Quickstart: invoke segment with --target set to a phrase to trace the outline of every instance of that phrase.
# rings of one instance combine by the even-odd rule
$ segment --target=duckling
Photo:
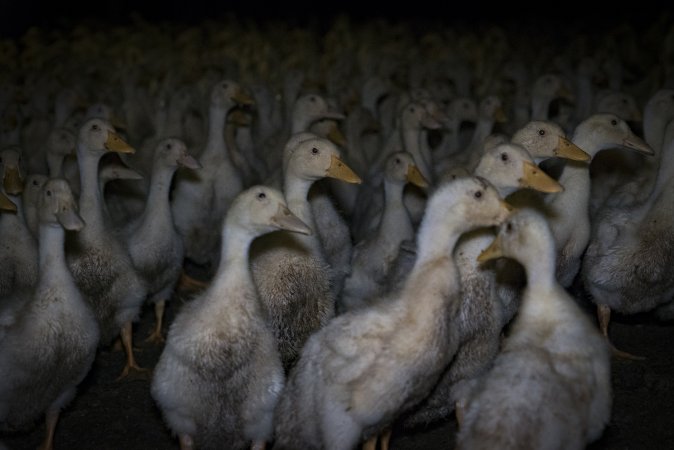
[[[327,325],[310,336],[297,363],[291,371],[275,413],[276,449],[354,448],[361,440],[376,441],[377,435],[388,427],[396,417],[418,403],[431,389],[457,349],[459,331],[448,324],[457,313],[460,296],[459,273],[451,255],[455,244],[462,234],[475,228],[496,225],[505,219],[509,209],[492,186],[481,178],[471,177],[444,184],[432,194],[418,233],[418,258],[401,291],[389,294],[369,307],[348,312],[336,317]]]
[[[367,302],[378,297],[384,291],[384,283],[397,254],[401,241],[414,239],[415,231],[408,212],[403,202],[403,189],[408,182],[423,188],[427,187],[428,183],[414,163],[412,155],[407,152],[397,152],[388,157],[385,169],[383,186],[385,198],[384,209],[377,229],[367,238],[360,241],[354,248],[351,264],[351,272],[346,280],[343,294],[338,301],[338,310],[344,311],[366,306]]]
[[[39,280],[34,290],[17,292],[11,295],[26,296],[22,307],[11,324],[3,324],[0,334],[0,422],[3,427],[20,428],[29,425],[46,413],[46,431],[44,440],[40,448],[52,450],[54,434],[60,412],[75,396],[76,388],[90,370],[95,357],[99,336],[99,330],[95,317],[83,298],[66,264],[64,245],[66,230],[79,231],[86,225],[77,212],[76,204],[67,182],[62,179],[49,179],[40,192],[38,207],[39,224]]]
[[[249,246],[257,236],[279,229],[297,233],[309,234],[311,229],[289,210],[281,192],[272,188],[258,185],[245,190],[234,199],[225,218],[222,230],[221,262],[213,281],[207,289],[183,307],[171,325],[165,347],[155,368],[151,386],[151,394],[161,410],[168,426],[178,437],[182,450],[196,448],[211,449],[224,447],[240,450],[253,443],[253,448],[264,448],[264,443],[271,440],[273,410],[284,384],[284,374],[273,333],[265,319],[263,309],[249,268]]]
[[[276,335],[284,367],[289,370],[308,336],[326,323],[335,313],[334,273],[327,259],[321,240],[317,235],[304,236],[276,231],[256,240],[251,247],[251,261],[253,269],[253,278],[259,290],[264,310],[271,321]],[[313,229],[317,229],[308,195],[314,182],[325,177],[331,177],[350,182],[360,182],[360,178],[340,159],[340,152],[333,143],[310,133],[298,133],[289,140],[284,150],[284,193],[290,210]]]
[[[477,258],[482,262],[503,256],[516,259],[524,266],[528,280],[521,307],[492,369],[475,383],[466,402],[466,409],[457,438],[457,449],[535,449],[582,448],[599,437],[608,423],[611,411],[610,353],[606,343],[586,315],[555,278],[555,253],[554,238],[544,216],[535,210],[520,210],[501,225],[496,240]]]
[[[144,278],[148,288],[148,301],[155,306],[155,326],[147,341],[158,343],[163,342],[162,329],[162,320],[166,302],[171,296],[181,273],[184,253],[183,241],[174,224],[169,198],[169,192],[175,171],[180,167],[195,169],[201,168],[199,162],[187,152],[187,147],[181,139],[167,138],[157,142],[154,152],[154,159],[149,191],[144,212],[124,233],[127,237],[127,245],[134,266]]]
[[[77,154],[81,183],[81,194],[79,200],[79,210],[87,225],[83,230],[75,235],[68,235],[66,242],[66,253],[69,266],[78,287],[93,310],[99,325],[101,336],[100,345],[108,345],[116,335],[120,334],[127,357],[127,361],[120,378],[126,377],[132,371],[143,371],[135,362],[132,345],[132,322],[137,319],[147,292],[147,287],[133,266],[129,253],[113,232],[110,225],[106,220],[103,208],[103,194],[100,189],[98,170],[99,161],[106,151],[130,152],[134,150],[116,134],[112,126],[104,120],[93,118],[83,123],[78,134]]]

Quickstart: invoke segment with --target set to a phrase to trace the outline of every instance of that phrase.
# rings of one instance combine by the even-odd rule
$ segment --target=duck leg
[[[194,450],[194,444],[193,440],[191,436],[187,434],[180,434],[179,437],[180,450]]]
[[[392,434],[392,428],[388,427],[387,428],[383,430],[380,436],[380,450],[388,450],[391,436]]]
[[[461,427],[464,421],[465,404],[464,401],[460,400],[455,402],[455,414],[458,426]]]
[[[162,334],[163,315],[164,315],[166,300],[160,300],[154,303],[155,321],[155,326],[153,330],[150,334],[145,341],[150,342],[156,344],[162,344],[165,340]]]
[[[208,283],[205,282],[192,277],[183,271],[177,286],[176,290],[181,291],[196,291],[201,290],[207,287]]]
[[[379,436],[375,435],[367,439],[367,441],[363,444],[362,449],[363,450],[376,450],[377,439],[378,437]]]
[[[44,440],[37,450],[53,450],[53,439],[54,435],[60,412],[58,409],[49,409],[46,413],[46,431]]]
[[[266,446],[266,442],[264,441],[253,441],[251,446],[251,450],[265,450]]]
[[[610,340],[608,333],[608,326],[610,319],[611,311],[610,307],[606,305],[598,304],[597,308],[597,312],[600,329],[602,333],[607,340],[611,348],[613,356],[621,359],[634,360],[643,360],[647,358],[631,354],[620,350],[615,347]]]
[[[127,359],[126,364],[121,374],[117,379],[118,381],[126,377],[132,372],[134,372],[139,375],[148,373],[148,369],[142,368],[136,364],[132,343],[132,323],[129,321],[123,325],[121,332],[121,339],[126,353]]]

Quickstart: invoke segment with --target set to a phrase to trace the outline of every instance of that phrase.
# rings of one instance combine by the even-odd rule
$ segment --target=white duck
[[[111,125],[106,121],[94,118],[86,121],[80,128],[77,145],[77,153],[81,184],[81,194],[79,200],[80,213],[87,225],[80,233],[67,236],[66,252],[69,266],[79,288],[94,312],[101,332],[101,345],[108,345],[113,338],[119,334],[127,357],[126,364],[120,377],[125,377],[132,370],[142,370],[136,363],[133,352],[132,341],[132,322],[137,319],[147,293],[147,287],[133,266],[130,256],[124,245],[116,238],[105,218],[103,207],[103,196],[99,184],[98,166],[101,158],[106,151],[125,152],[133,152],[132,148],[117,135]]]
[[[493,239],[494,231],[480,229],[464,234],[459,240],[454,251],[454,257],[459,270],[462,293],[457,316],[451,319],[450,325],[458,328],[459,346],[456,354],[429,396],[403,421],[406,427],[434,421],[448,416],[456,405],[456,416],[461,417],[466,387],[471,381],[489,368],[499,349],[502,329],[505,324],[504,303],[498,295],[500,268],[496,266],[482,267],[477,260],[477,256]],[[519,189],[527,188],[546,193],[557,193],[563,190],[561,186],[536,166],[528,152],[520,146],[512,143],[505,143],[486,150],[473,174],[487,179],[498,191],[500,196],[505,197]]]
[[[281,192],[265,186],[254,186],[239,194],[231,204],[222,227],[221,263],[210,286],[182,309],[170,327],[166,345],[154,370],[151,393],[161,410],[167,424],[178,437],[182,450],[197,448],[221,448],[242,449],[248,447],[259,449],[272,438],[274,408],[284,384],[284,374],[273,333],[265,319],[263,309],[252,278],[249,263],[249,248],[255,237],[279,229],[309,235],[310,229],[289,210]]]
[[[567,161],[558,180],[565,188],[564,192],[548,198],[545,208],[557,247],[557,279],[565,288],[571,285],[580,268],[581,258],[589,242],[590,236],[590,218],[589,203],[591,191],[591,181],[588,163],[580,161]],[[595,114],[586,119],[577,126],[573,133],[572,142],[592,157],[602,150],[619,146],[647,154],[653,153],[650,147],[640,138],[633,133],[625,121],[612,114]]]
[[[239,84],[229,79],[216,84],[211,90],[208,123],[208,137],[206,145],[199,158],[202,169],[198,171],[177,171],[175,185],[172,195],[172,207],[176,227],[184,239],[185,257],[200,265],[209,265],[212,271],[217,265],[221,222],[232,198],[243,189],[243,183],[239,173],[232,164],[224,138],[224,130],[227,113],[238,104],[249,104],[253,101],[243,90]]]
[[[481,178],[466,178],[442,185],[429,199],[427,210],[419,229],[419,256],[402,290],[367,308],[348,312],[337,317],[309,338],[296,365],[291,372],[275,413],[276,448],[335,449],[354,448],[361,440],[375,441],[378,433],[388,427],[398,415],[416,404],[428,393],[454,354],[458,344],[458,331],[449,325],[449,318],[457,313],[460,290],[458,271],[451,255],[454,245],[463,233],[478,227],[495,225],[505,219],[509,209],[501,200],[495,189]]]
[[[77,207],[67,182],[62,179],[50,179],[40,192],[38,211],[39,219],[39,280],[35,288],[27,294],[23,292],[14,294],[26,296],[23,306],[11,324],[3,324],[0,330],[0,423],[5,427],[19,427],[30,425],[46,413],[46,434],[40,449],[52,450],[54,433],[60,412],[75,396],[77,386],[88,372],[95,358],[99,335],[99,330],[94,316],[78,289],[66,263],[64,244],[66,230],[79,231],[85,224],[77,213]]]
[[[596,304],[601,332],[608,340],[608,327],[612,310],[627,315],[659,308],[671,311],[674,286],[670,271],[674,258],[673,243],[672,202],[674,191],[674,121],[671,121],[665,134],[666,144],[663,150],[661,162],[653,191],[645,201],[629,207],[625,205],[606,207],[599,211],[593,229],[592,237],[583,259],[581,271],[584,287],[592,295],[592,301]],[[614,349],[616,356],[633,359],[634,355]]]
[[[251,250],[253,277],[258,288],[266,314],[270,319],[277,337],[282,360],[286,369],[292,365],[308,336],[326,323],[335,313],[334,274],[325,254],[322,242],[317,235],[305,236],[281,232],[276,232],[260,238],[253,243]],[[308,195],[314,182],[325,177],[333,177],[349,182],[359,182],[360,178],[340,159],[340,152],[332,142],[309,133],[298,133],[289,140],[284,151],[284,193],[290,210],[313,229],[317,229]]]
[[[398,253],[399,246],[403,241],[414,239],[415,231],[408,212],[403,202],[403,191],[406,183],[412,183],[422,188],[428,187],[428,183],[416,166],[412,155],[407,152],[397,152],[389,156],[385,169],[383,186],[385,199],[384,208],[377,229],[369,236],[355,245],[351,262],[351,272],[346,280],[342,297],[338,299],[338,310],[341,312],[365,306],[383,292],[388,273]]]
[[[533,210],[521,210],[503,223],[495,240],[478,258],[482,262],[503,256],[517,259],[525,268],[528,280],[521,307],[492,369],[475,384],[466,403],[466,412],[457,437],[457,449],[581,449],[601,435],[611,413],[610,357],[608,347],[594,326],[574,300],[555,279],[555,254],[554,239],[543,215]]]
[[[184,142],[176,138],[166,138],[156,143],[148,196],[143,214],[123,232],[127,238],[127,244],[133,265],[145,280],[148,287],[148,301],[155,306],[155,327],[147,340],[154,342],[163,342],[162,322],[165,305],[170,298],[182,272],[184,252],[183,241],[175,226],[169,198],[169,192],[175,171],[180,167],[195,169],[201,168],[199,162],[190,155]]]

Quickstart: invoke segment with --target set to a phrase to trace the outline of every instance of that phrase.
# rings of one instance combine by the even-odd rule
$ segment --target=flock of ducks
[[[563,48],[543,35],[535,47],[524,36],[498,27],[417,31],[380,20],[358,25],[341,16],[323,33],[282,23],[243,24],[231,19],[191,27],[141,22],[104,31],[85,24],[66,30],[29,29],[19,40],[0,40],[0,428],[7,433],[46,423],[43,449],[52,449],[59,413],[74,397],[100,349],[120,342],[127,356],[119,380],[136,373],[151,376],[151,395],[181,449],[251,448],[302,449],[388,449],[393,426],[411,427],[457,417],[457,449],[581,449],[601,436],[611,416],[611,356],[639,359],[609,343],[610,313],[654,312],[664,321],[674,317],[674,281],[668,272],[674,260],[674,27],[660,21],[640,36],[628,26],[617,27],[598,40],[578,32]],[[164,347],[155,368],[139,367],[134,356],[133,326],[147,301],[154,309],[156,323],[147,341]],[[178,289],[193,293],[169,325],[164,322],[165,305]],[[596,325],[583,307],[597,308]]]

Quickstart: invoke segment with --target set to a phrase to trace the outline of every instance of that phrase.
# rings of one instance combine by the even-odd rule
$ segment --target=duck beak
[[[74,209],[75,208],[70,207],[56,213],[56,217],[59,222],[66,230],[73,231],[79,231],[85,226],[85,222],[81,217]]]
[[[327,138],[335,144],[341,147],[347,147],[348,144],[343,134],[340,130],[335,124],[330,130],[327,134]]]
[[[555,156],[571,160],[580,161],[590,161],[591,156],[566,138],[559,135],[557,148],[553,151]]]
[[[500,123],[504,123],[508,121],[507,115],[505,113],[504,109],[500,106],[495,112],[494,118],[495,122]]]
[[[15,204],[6,196],[4,192],[0,191],[0,209],[4,211],[13,212],[17,212],[17,208]]]
[[[514,210],[514,207],[508,203],[504,200],[500,200],[500,205],[501,207],[499,215],[497,219],[497,223],[499,224],[507,220],[510,215]]]
[[[655,154],[652,148],[644,141],[640,138],[635,135],[633,135],[623,139],[622,146],[650,156],[652,156]]]
[[[198,169],[202,168],[202,166],[199,161],[194,158],[194,157],[190,155],[185,153],[177,160],[178,164],[184,167],[191,169]]]
[[[132,154],[136,151],[127,143],[115,132],[108,132],[108,136],[106,141],[104,145],[106,150],[119,153]]]
[[[331,157],[331,163],[326,173],[326,176],[338,179],[350,183],[358,184],[362,183],[361,178],[337,156],[333,155]]]
[[[242,89],[238,89],[232,98],[237,104],[244,106],[251,106],[255,104],[254,99],[247,93]]]
[[[497,235],[490,245],[485,249],[478,255],[477,260],[479,263],[483,263],[487,261],[499,258],[504,256],[502,251],[501,244],[501,240],[500,235]]]
[[[227,120],[228,122],[237,126],[242,127],[248,126],[252,123],[248,114],[239,109],[235,109],[228,115]]]
[[[280,229],[307,235],[312,235],[311,229],[301,220],[290,211],[286,206],[279,204],[278,211],[272,218],[271,222]]]
[[[421,125],[425,128],[432,130],[442,129],[442,123],[436,119],[433,115],[427,113],[424,116],[421,120]]]
[[[407,171],[406,178],[407,182],[412,183],[412,184],[421,188],[426,188],[430,185],[426,179],[417,167],[416,165],[409,165]]]
[[[23,186],[24,182],[20,172],[18,168],[15,167],[8,169],[4,179],[3,185],[6,193],[13,195],[20,195],[23,191]]]
[[[523,161],[523,176],[519,179],[520,187],[534,189],[541,192],[550,193],[560,192],[564,190],[563,186],[530,161]]]

